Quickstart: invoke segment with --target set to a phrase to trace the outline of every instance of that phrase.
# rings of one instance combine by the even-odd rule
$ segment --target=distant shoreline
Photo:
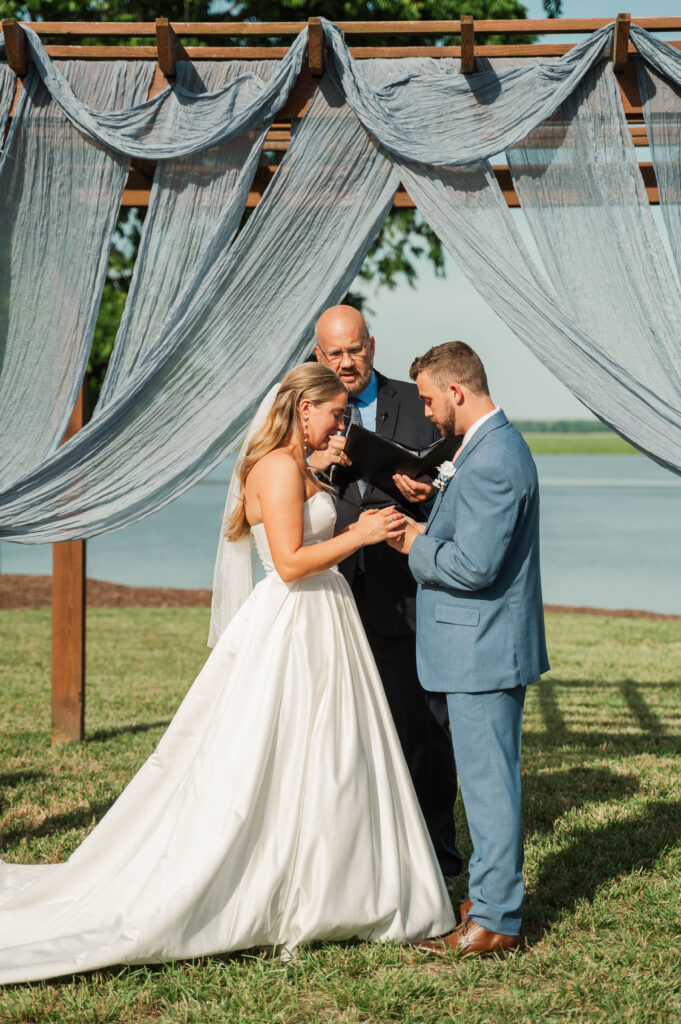
[[[595,432],[591,433],[573,432],[562,433],[547,431],[532,432],[522,431],[533,455],[555,454],[618,455],[642,455],[637,450],[618,435],[611,432]]]
[[[132,587],[99,580],[87,579],[87,605],[91,608],[125,608],[210,607],[211,595],[210,589],[197,589]],[[0,610],[18,610],[45,609],[51,606],[51,577],[19,574],[0,575]],[[549,614],[560,613],[661,620],[681,620],[681,615],[667,614],[634,609],[608,609],[545,604],[544,609]]]

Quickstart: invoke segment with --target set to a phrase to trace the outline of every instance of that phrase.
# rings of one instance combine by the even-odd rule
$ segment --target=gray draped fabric
[[[553,287],[563,307],[591,337],[594,355],[618,363],[621,377],[657,392],[674,406],[681,396],[681,297],[650,209],[611,63],[605,62],[588,74],[552,118],[507,153],[514,184]]]
[[[45,443],[40,463],[0,493],[0,537],[34,543],[87,536],[128,525],[176,497],[235,448],[264,390],[309,349],[314,320],[325,306],[342,298],[387,213],[399,178],[481,294],[541,360],[595,413],[663,465],[681,472],[681,413],[679,409],[678,289],[651,219],[610,68],[599,61],[612,31],[611,25],[560,60],[484,73],[465,79],[452,61],[353,62],[343,50],[340,33],[325,23],[326,39],[333,49],[329,70],[263,201],[234,241],[234,229],[260,149],[265,125],[281,104],[304,52],[300,37],[267,83],[250,74],[200,96],[188,83],[159,100],[110,115],[79,102],[43,51],[40,75],[73,124],[127,152],[164,155],[172,162],[157,171],[152,206],[129,303],[100,407],[93,422],[60,449]],[[516,143],[533,128],[534,136],[508,153],[519,193],[548,276],[532,263],[487,162],[462,163]],[[208,157],[209,231],[192,228],[191,207],[202,209],[202,158],[180,159],[219,142],[225,152]],[[32,329],[26,333],[27,360],[42,344]],[[163,249],[168,231],[178,244],[176,255]],[[32,266],[24,248],[16,250],[23,270]],[[34,316],[55,312],[48,300]],[[69,190],[61,202],[75,203]]]
[[[340,29],[325,21],[324,26],[326,42],[330,47],[329,72],[348,102],[367,129],[392,153],[400,159],[433,165],[456,166],[491,157],[522,138],[555,110],[577,85],[586,72],[602,57],[612,40],[613,26],[604,26],[558,60],[512,68],[497,73],[483,72],[470,76],[448,73],[444,65],[434,70],[408,57],[399,73],[392,69],[382,74],[382,84],[375,89],[367,76],[367,62],[354,60],[346,49]]]
[[[363,124],[386,148],[402,158],[434,164],[459,165],[490,156],[523,137],[557,107],[611,44],[613,25],[599,29],[558,61],[511,69],[498,74],[483,73],[470,77],[449,73],[442,64],[414,74],[409,68],[384,80],[381,89],[374,89],[366,77],[366,63],[355,61],[348,52],[341,31],[322,18],[325,41],[329,49],[329,73]],[[55,101],[76,127],[114,151],[149,159],[165,159],[194,153],[243,134],[269,119],[280,109],[298,72],[307,43],[307,29],[302,30],[266,86],[253,75],[244,74],[216,92],[199,97],[181,87],[166,90],[140,107],[116,112],[101,112],[77,101],[64,78],[57,74],[36,33],[26,30],[32,61]]]
[[[176,158],[205,150],[251,131],[272,118],[283,105],[298,75],[307,43],[307,28],[298,36],[268,82],[248,72],[232,80],[215,92],[198,94],[181,86],[169,87],[144,104],[115,111],[103,111],[80,101],[47,55],[38,36],[30,29],[25,28],[33,67],[56,103],[76,128],[114,152],[154,160]]]
[[[178,496],[235,448],[264,391],[309,350],[314,322],[326,306],[340,300],[353,280],[392,203],[399,179],[391,165],[324,77],[311,106],[263,200],[229,250],[221,251],[216,239],[194,267],[173,322],[156,351],[102,413],[0,499],[0,537],[41,543],[86,536],[127,525]]]
[[[452,170],[404,165],[401,177],[412,198],[472,283],[517,335],[566,386],[605,422],[662,465],[681,473],[681,391],[679,387],[678,294],[648,207],[609,64],[590,72],[568,109],[560,109],[553,120],[529,137],[526,146],[508,152],[517,188],[551,283],[535,266],[516,229],[491,169],[483,163]]]
[[[681,275],[681,62],[677,68],[677,75],[674,81],[667,81],[657,70],[636,59],[639,85],[650,150],[659,191],[660,204],[677,270]]]
[[[96,145],[75,130],[50,98],[33,67],[25,80],[0,163],[0,487],[4,488],[27,473],[61,441],[83,379],[106,271],[109,246],[130,161]],[[82,99],[105,108],[139,103],[147,94],[154,68],[147,63],[130,62],[106,63],[80,61],[67,63],[59,69]]]
[[[137,258],[124,313],[95,414],[99,415],[124,383],[131,378],[147,356],[157,349],[164,322],[172,323],[190,278],[193,266],[215,237],[221,249],[229,246],[240,222],[268,128],[268,122],[254,131],[200,153],[158,163],[151,192]],[[267,82],[275,69],[275,61],[234,62],[177,63],[177,83],[182,89],[199,94],[219,89],[240,75],[248,63],[249,72]]]
[[[645,63],[671,82],[681,83],[681,52],[665,43],[635,24],[631,24],[630,37],[635,46],[638,53]]]
[[[4,134],[16,86],[16,76],[11,70],[5,62],[0,60],[0,151],[3,146]],[[0,53],[2,52],[3,46],[3,37],[0,33]]]

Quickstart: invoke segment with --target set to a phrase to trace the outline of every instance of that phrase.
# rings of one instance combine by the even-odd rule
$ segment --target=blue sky
[[[376,365],[387,375],[406,379],[412,358],[434,344],[459,338],[466,341],[477,350],[486,366],[493,397],[510,416],[520,419],[593,418],[591,414],[532,354],[492,311],[472,287],[453,261],[448,257],[446,281],[437,280],[424,260],[416,289],[401,284],[396,291],[367,292],[369,301],[376,313],[368,318],[377,343]],[[585,0],[563,0],[563,17],[615,17],[623,4],[606,2],[592,3]],[[655,0],[643,3],[630,1],[623,6],[633,17],[680,15],[681,9],[678,0]],[[527,3],[529,17],[543,17],[541,0]],[[512,211],[522,230],[522,212]],[[658,226],[662,228],[659,210],[654,210]],[[644,151],[639,151],[640,158],[649,159]]]

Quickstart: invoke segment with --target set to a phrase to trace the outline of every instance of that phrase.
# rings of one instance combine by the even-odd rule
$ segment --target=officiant
[[[440,694],[426,693],[417,679],[415,646],[416,584],[404,558],[386,544],[364,548],[341,563],[339,567],[351,587],[380,674],[405,757],[443,874],[450,879],[461,872],[462,860],[456,847],[453,814],[457,785],[446,702]],[[424,450],[440,439],[440,434],[424,416],[422,403],[414,384],[387,378],[373,367],[375,343],[360,312],[351,306],[341,305],[328,308],[316,322],[316,359],[332,368],[340,377],[349,394],[346,419],[409,448]],[[346,437],[334,437],[327,450],[313,453],[308,463],[315,473],[333,473],[333,483],[338,489],[337,532],[356,520],[363,510],[393,505],[420,521],[425,521],[435,489],[427,482],[401,480],[402,501],[357,477],[344,450]]]

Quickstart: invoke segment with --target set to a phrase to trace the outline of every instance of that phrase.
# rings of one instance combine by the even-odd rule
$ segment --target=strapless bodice
[[[319,491],[305,501],[303,509],[304,521],[303,544],[308,545],[332,538],[336,519],[336,513],[334,501],[330,494],[324,491]],[[257,524],[250,528],[259,557],[268,575],[275,572],[274,566],[264,524]]]

